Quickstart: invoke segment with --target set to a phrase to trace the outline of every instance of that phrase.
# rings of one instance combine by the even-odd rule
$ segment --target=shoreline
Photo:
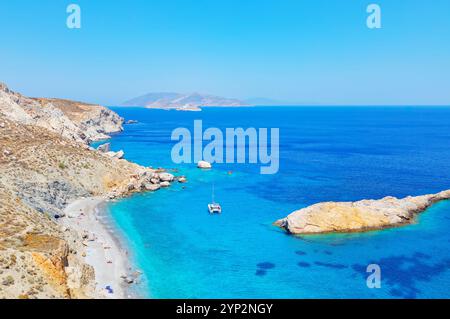
[[[79,233],[83,241],[84,251],[77,252],[82,255],[83,261],[94,268],[95,276],[95,289],[93,298],[98,299],[119,299],[142,298],[131,291],[131,286],[136,280],[137,269],[130,260],[128,250],[125,243],[114,231],[112,226],[108,220],[108,213],[104,206],[107,205],[107,199],[100,197],[92,197],[78,199],[69,204],[64,210],[66,216],[61,220],[61,224]]]

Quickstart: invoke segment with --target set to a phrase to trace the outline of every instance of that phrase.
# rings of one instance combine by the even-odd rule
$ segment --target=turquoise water
[[[146,276],[140,290],[148,297],[159,298],[450,298],[450,202],[439,203],[420,216],[417,224],[395,229],[360,234],[293,237],[273,226],[273,222],[295,210],[317,202],[351,200],[432,193],[450,188],[450,108],[320,108],[211,108],[200,113],[118,108],[114,109],[127,119],[138,119],[140,124],[126,126],[126,131],[111,138],[113,150],[123,149],[128,159],[144,165],[174,169],[187,176],[189,181],[155,193],[140,194],[109,205],[111,214],[132,248],[135,260]],[[204,127],[280,127],[280,172],[274,176],[260,175],[258,165],[215,165],[212,171],[200,171],[193,165],[171,163],[170,153],[173,143],[169,138],[173,129],[179,127],[192,127],[194,119],[202,119]],[[369,289],[366,285],[366,266],[372,263],[380,264],[382,272],[382,289]],[[223,205],[223,215],[210,217],[206,209],[214,182],[216,198]]]

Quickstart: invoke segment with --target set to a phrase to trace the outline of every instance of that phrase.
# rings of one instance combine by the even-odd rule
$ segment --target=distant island
[[[252,105],[240,100],[236,99],[196,93],[183,94],[170,92],[160,92],[158,93],[151,93],[138,97],[132,99],[122,103],[122,106],[139,107],[143,107],[155,109],[179,110],[192,111],[201,111],[200,107],[225,107],[252,106]]]
[[[450,199],[450,189],[436,194],[432,194],[413,197],[411,196],[401,199],[389,196],[378,200],[363,200],[355,202],[329,202],[319,203],[299,210],[294,212],[288,216],[275,222],[275,225],[285,229],[289,233],[296,235],[335,233],[363,232],[373,230],[377,230],[401,226],[410,224],[414,222],[417,215],[423,212],[437,202]]]

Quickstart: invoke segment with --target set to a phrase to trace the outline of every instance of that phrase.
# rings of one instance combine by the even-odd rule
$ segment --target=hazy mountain
[[[150,93],[127,101],[122,104],[124,106],[134,106],[151,108],[170,109],[177,109],[196,110],[200,107],[217,106],[247,106],[248,104],[237,99],[227,98],[210,95],[199,94],[199,93],[184,94],[169,92],[160,92],[158,93]]]

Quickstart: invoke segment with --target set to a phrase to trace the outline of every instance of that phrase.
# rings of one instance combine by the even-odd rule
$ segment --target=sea
[[[108,204],[109,216],[129,249],[133,262],[142,273],[139,284],[134,288],[145,298],[450,298],[450,201],[440,202],[421,214],[413,225],[363,233],[292,236],[272,224],[276,221],[301,208],[323,201],[355,201],[363,199],[378,199],[388,196],[402,197],[427,194],[450,189],[450,107],[272,107],[204,108],[202,112],[188,112],[116,107],[111,108],[128,120],[137,120],[138,124],[126,125],[124,132],[114,135],[110,141],[113,151],[124,150],[126,159],[147,166],[166,169],[177,176],[184,175],[188,180],[187,184],[175,183],[169,188],[152,193],[143,193]],[[225,128],[279,128],[279,172],[272,175],[260,175],[261,165],[247,163],[225,164],[215,163],[212,170],[199,170],[194,163],[175,164],[170,153],[177,142],[171,139],[172,132],[179,127],[193,130],[195,120],[202,120],[203,128],[215,127],[225,132]],[[213,188],[215,200],[222,204],[222,215],[209,215],[206,205],[211,202]],[[370,285],[371,275],[368,265],[379,265],[379,286]]]

